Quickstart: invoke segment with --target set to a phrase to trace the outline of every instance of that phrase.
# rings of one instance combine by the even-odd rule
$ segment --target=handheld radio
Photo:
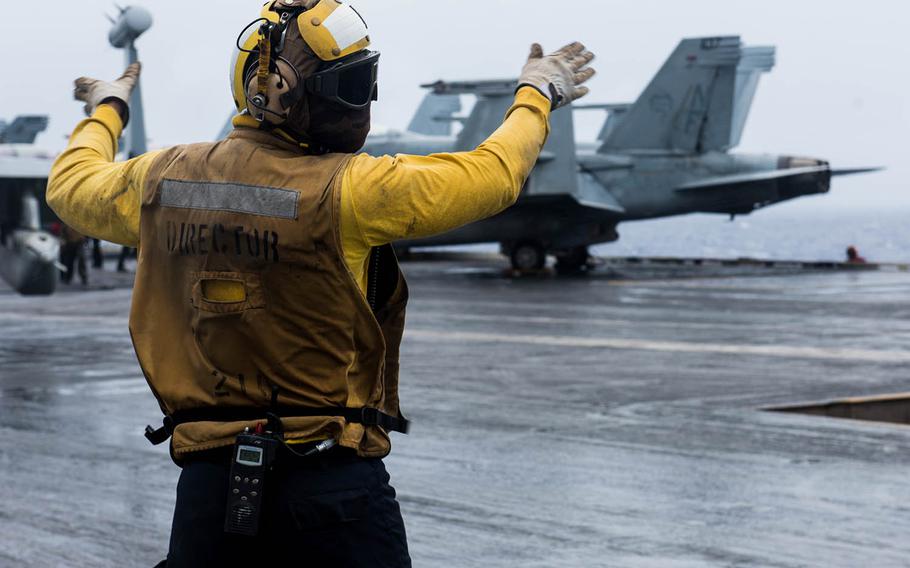
[[[249,433],[245,433],[238,436],[235,443],[230,476],[225,525],[225,533],[254,536],[258,534],[263,505],[263,496],[268,473],[272,468],[280,441],[272,436]]]

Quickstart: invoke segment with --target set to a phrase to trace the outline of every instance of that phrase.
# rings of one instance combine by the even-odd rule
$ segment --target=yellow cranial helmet
[[[338,0],[275,0],[264,5],[258,18],[244,29],[239,36],[231,66],[231,89],[238,113],[248,113],[261,122],[277,126],[287,121],[292,107],[308,93],[350,109],[364,108],[377,98],[378,53],[369,51],[370,39],[366,22],[353,7]]]

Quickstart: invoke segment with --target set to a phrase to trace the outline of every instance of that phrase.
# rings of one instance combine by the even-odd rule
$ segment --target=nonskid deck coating
[[[815,273],[753,269],[621,267],[582,278],[503,278],[500,263],[471,258],[407,264],[413,299],[402,357],[402,401],[415,426],[410,437],[396,436],[389,466],[402,503],[415,566],[547,566],[687,567],[907,566],[910,555],[910,475],[910,427],[762,412],[761,408],[816,400],[907,391],[910,376],[910,275],[903,273]],[[0,292],[0,536],[0,566],[151,566],[165,556],[177,474],[164,449],[150,447],[140,433],[146,423],[156,423],[160,413],[137,368],[126,328],[130,291],[67,291],[52,298],[27,299]]]

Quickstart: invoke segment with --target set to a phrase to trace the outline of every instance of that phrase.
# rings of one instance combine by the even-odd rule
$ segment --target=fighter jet
[[[45,295],[54,293],[58,279],[59,240],[42,229],[42,219],[52,215],[43,204],[48,176],[55,156],[34,147],[34,141],[38,134],[46,129],[48,121],[45,116],[30,116],[16,118],[10,125],[0,124],[0,276],[17,291],[26,295]]]
[[[775,67],[774,47],[745,47],[738,36],[684,39],[635,103],[568,107],[552,114],[551,136],[516,205],[500,215],[434,238],[397,243],[399,248],[497,242],[517,270],[543,269],[549,253],[556,256],[558,272],[574,272],[588,268],[590,245],[617,241],[619,223],[700,212],[737,216],[795,198],[829,192],[832,176],[869,172],[877,168],[833,169],[825,160],[790,156],[737,154],[730,151],[739,144],[761,76]],[[374,155],[402,153],[428,153],[471,150],[495,130],[511,102],[517,82],[507,81],[439,82],[423,86],[431,90],[407,132],[381,132],[369,138],[365,151]],[[606,110],[608,117],[595,144],[580,144],[575,141],[574,113]],[[474,95],[477,101],[468,117],[458,117],[461,95]],[[460,122],[463,126],[458,135],[452,135],[452,124]]]

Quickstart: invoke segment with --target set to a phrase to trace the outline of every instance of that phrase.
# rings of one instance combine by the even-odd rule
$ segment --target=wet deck
[[[503,278],[500,263],[473,257],[406,264],[414,297],[403,355],[403,402],[415,423],[411,437],[396,437],[389,468],[401,498],[416,567],[550,566],[695,567],[907,566],[910,555],[910,427],[764,412],[760,408],[817,400],[910,391],[910,274],[897,272],[816,272],[758,267],[612,267],[582,279]],[[125,329],[130,293],[118,280],[114,290],[66,291],[52,298],[25,299],[0,291],[0,566],[150,566],[165,556],[177,471],[163,449],[149,447],[140,431],[159,419],[157,406],[140,376]]]

